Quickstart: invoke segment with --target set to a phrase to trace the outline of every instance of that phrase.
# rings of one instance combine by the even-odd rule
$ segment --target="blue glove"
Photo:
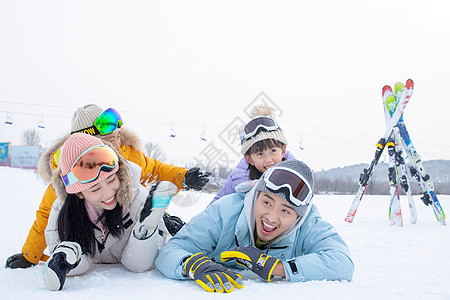
[[[272,273],[275,267],[278,263],[279,259],[273,257],[263,253],[260,249],[250,246],[241,246],[221,253],[221,261],[224,262],[235,259],[237,264],[241,265],[247,268],[252,271],[263,279],[270,281],[273,279]]]
[[[243,283],[241,275],[232,271],[217,263],[210,260],[208,257],[201,253],[197,253],[189,257],[184,264],[184,274],[188,277],[195,280],[202,288],[209,292],[233,292],[233,286],[239,289],[243,288]]]

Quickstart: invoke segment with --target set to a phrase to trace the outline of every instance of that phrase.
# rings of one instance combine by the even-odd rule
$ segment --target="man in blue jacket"
[[[309,166],[295,159],[281,162],[265,172],[252,189],[246,193],[239,193],[228,195],[218,200],[188,222],[161,250],[156,261],[156,266],[165,276],[175,279],[193,279],[203,288],[209,292],[232,292],[234,287],[243,288],[242,276],[235,269],[244,267],[252,271],[265,280],[270,281],[275,277],[291,281],[330,280],[352,280],[354,265],[350,257],[349,249],[332,225],[322,219],[316,206],[311,203],[313,195],[313,176]]]

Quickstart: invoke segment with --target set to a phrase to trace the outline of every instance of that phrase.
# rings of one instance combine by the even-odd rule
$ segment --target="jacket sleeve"
[[[183,264],[186,258],[194,254],[201,252],[207,255],[215,250],[220,234],[220,221],[214,222],[214,218],[209,213],[210,209],[207,209],[193,218],[173,237],[169,241],[160,251],[156,261],[156,266],[160,272],[169,278],[176,279],[190,279],[184,275],[183,270]]]
[[[286,152],[284,156],[284,158],[288,160],[295,159],[295,157],[291,152],[287,151]]]
[[[134,235],[134,226],[136,226],[137,221],[135,222],[127,243],[121,257],[121,263],[129,270],[133,272],[142,272],[155,268],[155,260],[160,247],[165,243],[167,234],[165,234],[166,230],[162,217],[156,229],[150,237],[144,240],[137,239]],[[129,205],[130,212],[133,216],[134,220],[138,220],[142,209],[147,199],[148,191],[146,188],[138,184],[137,188],[134,192],[134,200]]]
[[[45,229],[45,238],[47,245],[49,253],[51,254],[55,248],[61,241],[59,237],[57,221],[60,211],[62,207],[62,203],[58,200],[56,200],[51,208],[50,214],[49,215],[47,227]]]
[[[83,274],[87,272],[90,268],[92,264],[92,258],[86,254],[82,254],[80,261],[76,268],[73,269],[69,271],[68,276],[75,276]]]
[[[289,259],[283,262],[286,273],[286,279],[293,281],[330,280],[351,280],[354,272],[354,264],[350,257],[350,253],[348,247],[332,225],[320,218],[313,218],[306,224],[302,225],[301,236],[298,240],[301,245],[298,245],[297,256],[292,259]]]
[[[211,204],[215,202],[224,196],[231,194],[236,193],[235,189],[237,185],[243,182],[250,180],[249,176],[248,167],[249,166],[244,157],[240,161],[227,178],[223,187],[219,191],[214,198],[210,203]]]
[[[158,254],[158,246],[162,244],[164,237],[159,233],[160,229],[156,228],[155,232],[148,238],[144,240],[140,240],[135,237],[133,233],[130,234],[129,240],[126,246],[122,255],[121,263],[129,270],[133,272],[141,272],[153,269],[155,266],[155,260]],[[159,227],[163,224],[161,224],[157,227]]]
[[[130,146],[122,145],[121,150],[124,158],[139,165],[142,169],[141,176],[141,184],[145,185],[155,180],[160,181],[169,181],[175,184],[179,188],[177,189],[182,189],[183,187],[184,176],[188,170],[184,168],[175,166],[168,164],[163,163],[155,159],[145,156],[143,152],[135,149]]]
[[[213,203],[222,197],[230,194],[235,193],[235,185],[232,180],[232,174],[230,174],[225,182],[224,186],[222,187],[210,203],[211,204]]]
[[[47,227],[45,229],[45,239],[48,246],[48,250],[50,254],[54,251],[55,247],[61,242],[58,231],[58,227],[57,222],[60,211],[62,207],[62,203],[57,199],[53,204],[51,208],[50,215],[49,215]],[[73,276],[82,274],[86,272],[91,268],[92,262],[91,258],[87,255],[83,254],[79,263],[76,268],[72,269],[68,274],[68,276]]]
[[[37,264],[41,260],[46,261],[49,257],[43,253],[46,247],[45,234],[44,232],[47,225],[48,220],[51,208],[53,204],[57,197],[51,185],[48,185],[38,209],[36,212],[36,219],[33,223],[26,240],[22,248],[22,252],[25,258],[30,262]]]

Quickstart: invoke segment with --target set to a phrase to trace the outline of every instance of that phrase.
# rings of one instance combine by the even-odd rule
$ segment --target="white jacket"
[[[82,254],[81,260],[77,267],[71,270],[68,275],[77,275],[82,274],[89,270],[93,263],[122,263],[129,270],[135,272],[140,272],[149,270],[155,267],[154,263],[159,250],[167,241],[170,236],[166,228],[162,219],[159,224],[157,229],[152,236],[144,240],[139,240],[132,234],[134,226],[139,218],[141,211],[149,192],[147,188],[139,184],[141,168],[132,162],[126,161],[132,184],[133,198],[127,206],[123,216],[124,231],[120,238],[108,234],[105,240],[102,239],[103,232],[95,227],[95,236],[97,243],[94,256]],[[59,237],[58,230],[57,220],[65,199],[58,198],[54,203],[51,210],[48,223],[45,232],[47,246],[51,253],[61,241]],[[100,252],[99,248],[99,244],[104,247]]]

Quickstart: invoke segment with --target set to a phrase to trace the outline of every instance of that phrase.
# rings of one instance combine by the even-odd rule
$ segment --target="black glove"
[[[209,172],[201,172],[199,168],[198,167],[194,167],[194,168],[189,169],[185,175],[184,180],[184,185],[187,186],[187,190],[191,188],[197,190],[202,190],[203,187],[209,182],[209,178],[208,177],[212,174]]]
[[[9,257],[6,262],[6,267],[9,268],[13,269],[20,268],[28,268],[35,265],[27,260],[26,259],[23,255],[22,253],[18,253]]]
[[[179,217],[170,215],[166,212],[165,213],[163,217],[163,220],[166,227],[171,236],[174,236],[186,223],[180,218]]]
[[[200,252],[189,257],[184,264],[184,274],[188,277],[195,280],[202,288],[209,292],[233,292],[233,286],[239,289],[243,287],[243,282],[240,275],[209,259],[209,258]]]
[[[57,246],[47,262],[44,267],[43,272],[43,277],[46,287],[51,290],[61,290],[63,287],[65,282],[66,276],[69,272],[71,270],[77,266],[81,259],[82,251],[81,247],[78,243],[74,242],[67,241],[63,241]]]
[[[275,267],[279,263],[279,259],[273,257],[263,253],[260,249],[250,246],[241,246],[221,253],[221,260],[224,262],[235,259],[237,264],[239,264],[249,269],[258,275],[263,279],[270,281],[273,279],[272,273]]]

